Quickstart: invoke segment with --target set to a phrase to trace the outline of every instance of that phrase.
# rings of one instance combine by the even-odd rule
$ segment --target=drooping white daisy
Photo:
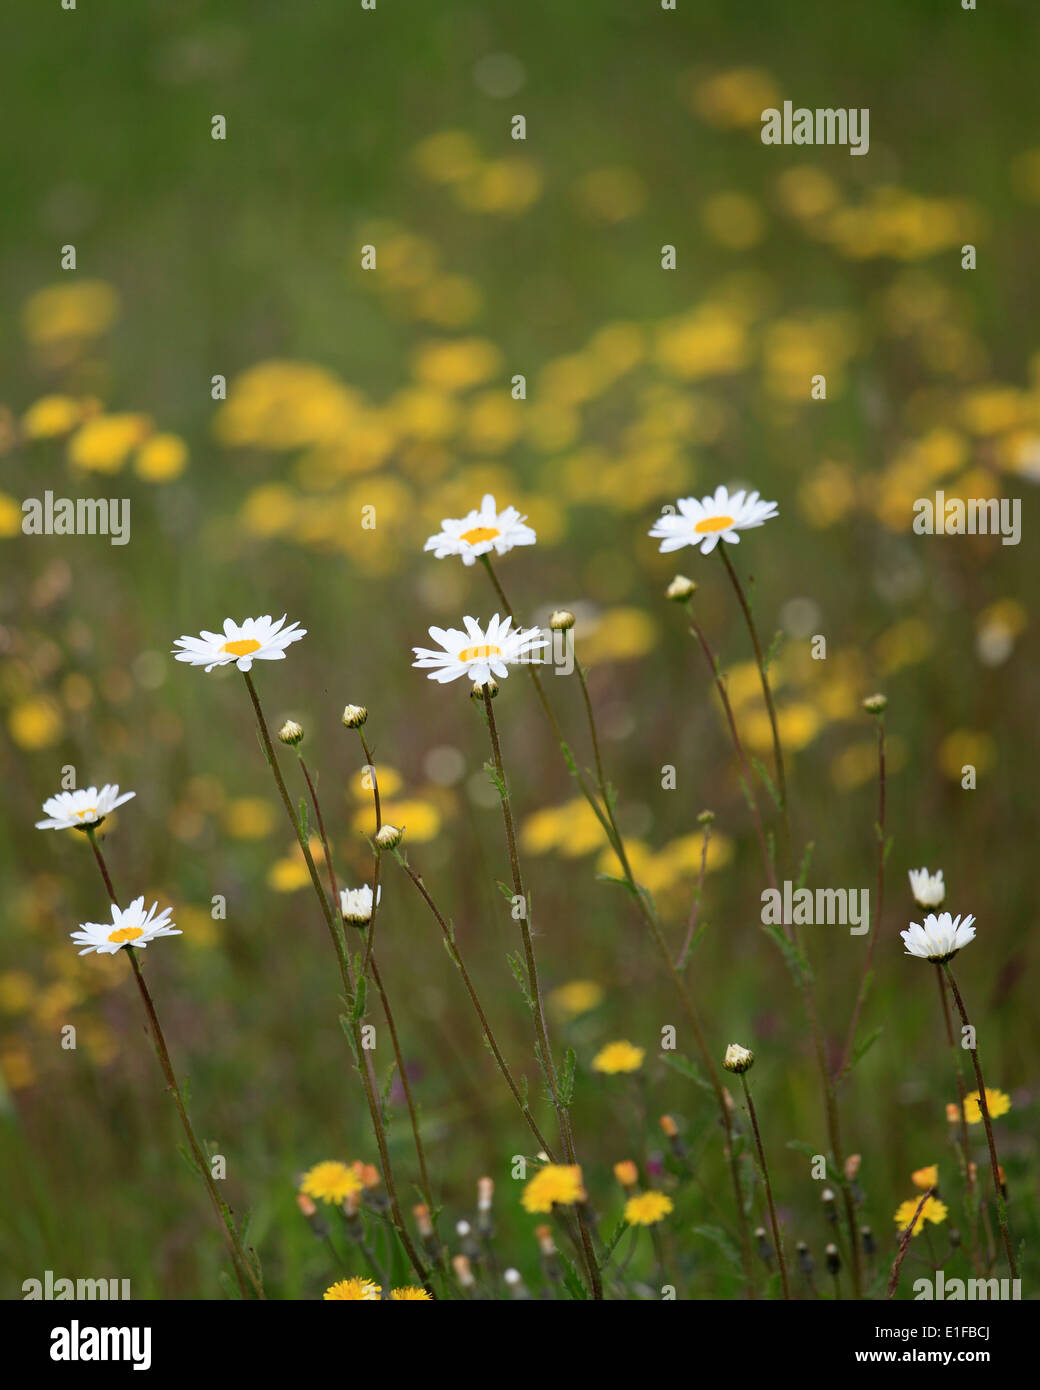
[[[136,898],[125,910],[113,904],[111,910],[112,922],[107,924],[82,923],[79,930],[70,934],[75,942],[83,946],[80,955],[89,953],[114,954],[125,946],[144,947],[157,937],[182,934],[169,919],[173,908],[167,907],[156,917],[158,903],[153,903],[146,913],[144,907],[144,897]]]
[[[944,871],[940,870],[931,875],[925,867],[908,872],[912,895],[918,906],[927,909],[941,906],[945,897]]]
[[[42,808],[49,818],[36,823],[36,829],[58,829],[75,828],[83,830],[99,825],[109,813],[136,795],[133,791],[120,795],[118,785],[105,784],[100,790],[94,786],[84,789],[62,792],[46,800]]]
[[[442,518],[442,531],[428,538],[424,546],[425,551],[433,551],[437,559],[458,554],[466,565],[472,565],[478,557],[493,551],[498,555],[503,555],[517,545],[530,545],[536,542],[536,532],[525,524],[526,519],[511,505],[498,513],[494,496],[489,493],[482,498],[481,507],[458,519]]]
[[[225,620],[223,634],[203,630],[199,637],[184,636],[175,640],[175,646],[182,649],[171,652],[178,660],[205,667],[205,671],[234,662],[240,671],[248,672],[254,660],[282,660],[285,655],[284,649],[307,633],[294,622],[285,627],[286,614],[275,622],[270,615],[247,619],[240,625],[229,618]]]
[[[761,501],[759,492],[739,490],[731,495],[725,486],[719,486],[713,495],[699,499],[692,497],[678,499],[677,512],[661,514],[649,533],[650,537],[661,540],[660,553],[671,552],[687,546],[700,547],[702,554],[710,554],[720,542],[739,543],[739,531],[758,527],[778,515],[777,503]]]
[[[952,917],[948,911],[937,915],[931,912],[927,915],[923,924],[911,923],[908,929],[900,933],[905,945],[907,954],[936,963],[944,963],[975,938],[974,919],[973,915]]]
[[[372,886],[365,885],[357,889],[344,889],[340,891],[341,912],[344,920],[354,925],[364,925],[371,921],[373,906]],[[377,905],[381,900],[381,887],[377,890],[376,901]]]
[[[506,678],[510,664],[533,664],[534,653],[549,645],[549,639],[537,628],[512,630],[512,618],[501,619],[496,612],[485,630],[470,615],[463,618],[466,631],[433,627],[429,629],[430,636],[442,645],[440,651],[416,647],[414,667],[431,669],[429,678],[443,683],[465,676],[478,685],[486,685],[493,677]]]

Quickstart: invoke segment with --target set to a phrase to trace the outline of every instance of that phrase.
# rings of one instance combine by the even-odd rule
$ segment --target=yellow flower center
[[[81,819],[87,817],[96,818],[97,814],[97,807],[90,807],[77,811],[75,814]]]
[[[475,544],[493,539],[499,536],[501,532],[496,528],[479,526],[462,533],[460,538],[470,544]]]
[[[131,927],[127,926],[116,930],[111,933],[108,938],[109,942],[120,944],[124,944],[135,939],[143,934],[143,929],[136,927]]]
[[[476,659],[485,659],[502,655],[502,650],[499,646],[483,645],[463,649],[458,655],[458,661],[464,662]]]
[[[717,516],[703,519],[696,524],[694,529],[698,533],[712,533],[728,529],[734,524],[734,518],[725,516]]]
[[[240,639],[224,643],[221,650],[237,657],[252,653],[260,648],[261,643],[253,639]]]

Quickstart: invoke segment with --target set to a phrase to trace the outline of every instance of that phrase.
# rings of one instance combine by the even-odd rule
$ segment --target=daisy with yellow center
[[[915,1221],[919,1199],[911,1198],[900,1205],[894,1216],[895,1222],[900,1231],[904,1230],[914,1221],[913,1237],[919,1235],[926,1221],[939,1225],[946,1219],[948,1212],[946,1205],[934,1197],[927,1197],[919,1215]]]
[[[80,955],[91,953],[114,954],[126,946],[144,948],[157,937],[182,934],[169,919],[173,908],[167,907],[157,916],[158,903],[154,903],[145,913],[143,896],[133,901],[125,910],[113,904],[111,908],[112,921],[106,924],[92,923],[81,924],[79,930],[70,934],[73,940],[82,947]]]
[[[43,809],[48,818],[36,823],[36,829],[58,829],[73,828],[84,830],[99,825],[109,813],[135,796],[135,791],[119,795],[119,786],[107,784],[99,789],[95,785],[85,789],[62,792],[44,802]]]
[[[1011,1108],[1011,1098],[1001,1090],[985,1087],[986,1106],[990,1119],[998,1118],[1008,1112]],[[970,1124],[977,1124],[982,1122],[982,1113],[979,1101],[979,1092],[975,1091],[965,1098],[964,1111],[966,1121]]]
[[[548,1164],[532,1177],[525,1186],[521,1198],[524,1209],[531,1213],[550,1213],[555,1205],[565,1206],[586,1201],[580,1166]]]
[[[742,489],[731,494],[725,486],[719,486],[713,496],[681,498],[658,518],[649,532],[650,537],[661,541],[660,552],[667,553],[689,546],[700,548],[702,555],[710,554],[722,540],[733,545],[740,542],[739,531],[756,528],[778,515],[777,503],[761,501],[758,491],[747,492]]]
[[[328,1301],[380,1301],[381,1286],[368,1279],[360,1277],[354,1277],[339,1281],[324,1291],[323,1300]]]
[[[208,673],[215,667],[235,663],[240,671],[248,673],[254,660],[282,660],[285,656],[285,649],[307,633],[294,622],[285,627],[286,617],[284,613],[281,619],[273,620],[270,615],[247,619],[240,625],[229,618],[225,620],[223,634],[203,630],[199,637],[183,636],[175,640],[174,658],[195,666],[202,665]]]
[[[508,676],[510,664],[537,664],[536,653],[550,643],[538,628],[512,631],[512,617],[502,619],[496,613],[485,630],[470,616],[463,617],[465,631],[435,627],[429,629],[430,636],[442,646],[440,651],[417,647],[413,648],[417,660],[412,663],[414,667],[429,669],[430,679],[443,683],[465,676],[476,685],[483,686],[494,677],[502,679]]]
[[[648,1191],[633,1196],[625,1203],[624,1220],[630,1225],[650,1226],[660,1221],[674,1209],[674,1203],[667,1194],[657,1191]]]
[[[636,1071],[641,1067],[646,1051],[624,1040],[609,1043],[597,1053],[592,1062],[593,1069],[606,1074],[631,1073]]]
[[[433,1301],[430,1294],[423,1288],[416,1286],[407,1286],[391,1290],[391,1301]]]
[[[536,534],[516,508],[508,506],[501,513],[497,510],[494,495],[488,494],[482,498],[481,507],[458,519],[443,519],[441,532],[428,538],[423,549],[434,552],[437,559],[458,554],[466,565],[471,565],[481,556],[492,552],[502,556],[517,545],[533,545],[536,541]]]
[[[315,1199],[331,1204],[339,1204],[363,1188],[362,1179],[354,1167],[338,1161],[324,1161],[314,1166],[304,1174],[300,1186],[301,1192]]]

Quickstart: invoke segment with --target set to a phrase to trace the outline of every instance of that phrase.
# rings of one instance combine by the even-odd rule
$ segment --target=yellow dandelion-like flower
[[[604,990],[597,982],[586,980],[574,980],[554,989],[549,996],[549,1004],[560,1013],[569,1017],[575,1017],[595,1009],[604,999]]]
[[[423,1288],[416,1286],[406,1286],[392,1290],[391,1295],[391,1301],[433,1301],[430,1294]]]
[[[531,1213],[550,1213],[555,1205],[569,1205],[586,1200],[586,1194],[583,1186],[581,1168],[576,1165],[571,1166],[548,1164],[532,1177],[526,1185],[522,1194],[522,1203],[525,1210]]]
[[[915,1171],[911,1175],[911,1180],[916,1187],[925,1190],[938,1186],[938,1165],[931,1165]]]
[[[660,1191],[648,1191],[633,1196],[627,1201],[624,1211],[624,1219],[631,1225],[643,1225],[647,1226],[655,1224],[673,1211],[674,1205],[670,1197]]]
[[[988,1113],[991,1119],[998,1118],[1009,1111],[1011,1107],[1011,1098],[1001,1090],[987,1087],[985,1091],[985,1096]],[[982,1123],[982,1113],[979,1102],[979,1092],[976,1091],[967,1096],[964,1103],[964,1112],[967,1123],[972,1124]]]
[[[323,1295],[323,1301],[380,1301],[381,1286],[366,1278],[355,1277],[339,1281],[328,1288]]]
[[[610,1043],[600,1050],[593,1059],[592,1066],[594,1070],[608,1074],[627,1073],[636,1071],[641,1067],[645,1054],[645,1050],[634,1046],[630,1042],[622,1040]]]
[[[948,1213],[946,1205],[934,1197],[929,1197],[925,1201],[920,1214],[915,1223],[913,1235],[917,1236],[921,1231],[926,1221],[938,1224],[944,1221]],[[895,1223],[900,1230],[904,1230],[914,1219],[919,1199],[911,1198],[901,1204],[894,1216]]]
[[[303,1177],[300,1188],[302,1192],[311,1197],[329,1203],[339,1203],[362,1189],[362,1181],[353,1167],[338,1161],[324,1161],[311,1168]]]

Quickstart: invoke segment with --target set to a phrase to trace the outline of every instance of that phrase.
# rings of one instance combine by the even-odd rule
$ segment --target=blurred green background
[[[677,568],[699,580],[698,612],[726,670],[746,741],[768,765],[770,744],[747,639],[718,561],[658,555],[646,532],[663,502],[737,482],[778,500],[781,516],[730,552],[752,587],[760,630],[786,633],[776,668],[798,846],[816,842],[809,885],[874,887],[875,733],[859,702],[877,688],[890,697],[889,881],[864,1032],[885,1029],[843,1092],[844,1129],[886,1268],[911,1171],[936,1162],[951,1219],[934,1230],[937,1263],[960,1196],[944,1107],[956,1094],[930,970],[901,956],[909,867],[945,868],[950,909],[976,914],[979,937],[959,963],[988,1081],[1013,1099],[997,1126],[1016,1236],[1037,1233],[1036,1014],[1031,1006],[1037,819],[1036,479],[1040,478],[1040,344],[1037,339],[1040,144],[1032,118],[1038,14],[1026,1],[965,13],[949,0],[737,10],[731,4],[507,3],[173,3],[82,0],[76,10],[12,3],[0,62],[9,133],[0,226],[0,651],[0,767],[5,782],[0,967],[5,1297],[32,1276],[130,1277],[135,1297],[218,1297],[222,1252],[201,1192],[185,1165],[124,961],[76,955],[67,933],[106,910],[85,843],[32,828],[68,764],[82,786],[111,780],[138,793],[106,826],[105,848],[120,895],[172,903],[185,936],[147,951],[147,974],[200,1131],[228,1158],[228,1199],[249,1209],[271,1296],[315,1298],[338,1273],[293,1204],[299,1173],[323,1158],[376,1159],[340,1024],[334,963],[232,670],[205,675],[169,658],[173,638],[250,614],[286,612],[309,630],[284,663],[253,669],[270,720],[300,719],[345,883],[368,877],[370,810],[341,706],[364,702],[391,817],[407,822],[407,852],[448,914],[509,1055],[536,1088],[527,1017],[504,957],[518,943],[496,881],[508,876],[501,822],[484,773],[485,733],[462,685],[437,688],[409,665],[428,628],[497,609],[483,572],[421,554],[425,537],[490,493],[528,514],[540,540],[498,568],[525,621],[571,606],[633,857],[678,944],[697,884],[699,811],[718,817],[690,983],[717,1054],[733,1039],[755,1047],[757,1097],[787,1234],[821,1252],[830,1233],[798,1142],[826,1148],[812,1055],[795,989],[759,923],[761,866],[709,672],[663,589]],[[672,1113],[699,1161],[665,1230],[680,1297],[725,1297],[738,1287],[727,1257],[693,1228],[728,1224],[728,1195],[711,1098],[658,1059],[660,1029],[683,1023],[652,946],[588,826],[522,674],[496,703],[533,898],[541,969],[551,1000],[556,1039],[579,1056],[575,1122],[588,1188],[608,1230],[623,1202],[612,1164],[661,1161],[660,1113]],[[387,866],[378,943],[449,1229],[472,1210],[479,1175],[496,1177],[500,1253],[537,1287],[537,1246],[509,1165],[531,1146],[478,1033],[434,922],[401,872]],[[1021,498],[1023,542],[912,535],[912,502],[940,487],[950,496]],[[783,104],[870,108],[870,151],[761,145],[760,111]],[[132,541],[21,535],[22,499],[56,495],[131,499]],[[866,941],[823,927],[808,938],[830,1041],[841,1047]],[[648,1049],[639,1081],[591,1072],[594,1052],[621,1037]],[[591,758],[574,680],[550,678],[551,693],[578,756]],[[397,1089],[390,1137],[400,1186],[410,1202],[415,1162]],[[813,374],[826,374],[827,400],[809,399]]]

